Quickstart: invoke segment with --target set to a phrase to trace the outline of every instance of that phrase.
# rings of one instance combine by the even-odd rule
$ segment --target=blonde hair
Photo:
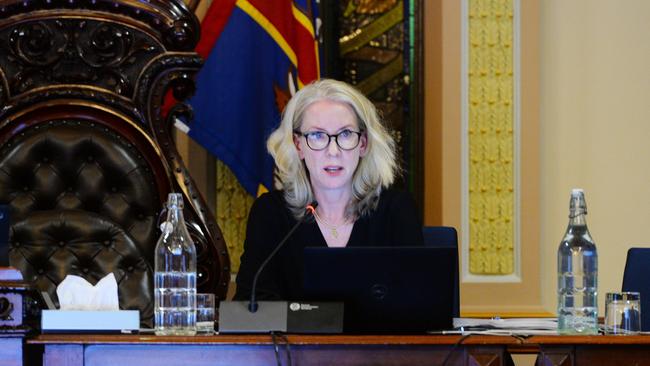
[[[284,197],[294,216],[299,219],[304,216],[306,206],[315,199],[310,182],[308,171],[299,156],[293,141],[294,133],[301,127],[305,110],[313,103],[322,100],[329,100],[347,104],[355,111],[359,128],[367,137],[366,154],[360,160],[352,179],[352,198],[347,207],[347,216],[353,218],[364,216],[376,208],[382,188],[386,188],[392,184],[399,169],[396,158],[396,146],[394,140],[380,120],[375,106],[358,90],[346,83],[330,79],[321,79],[305,86],[294,95],[285,108],[280,126],[271,134],[267,141],[267,149],[274,159],[284,191]]]

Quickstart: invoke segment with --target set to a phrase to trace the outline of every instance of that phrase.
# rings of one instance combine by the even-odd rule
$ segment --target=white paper
[[[462,327],[469,328],[504,329],[525,329],[548,330],[553,330],[557,329],[557,318],[494,318],[490,319],[472,318],[453,318],[454,329]]]
[[[103,278],[94,286],[81,277],[73,275],[67,275],[65,279],[60,283],[56,290],[60,305],[60,310],[93,310],[114,311],[119,310],[118,291],[117,283],[113,273],[111,272]]]

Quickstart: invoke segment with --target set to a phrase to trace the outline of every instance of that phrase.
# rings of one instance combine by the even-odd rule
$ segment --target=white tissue
[[[119,310],[118,293],[117,283],[113,273],[111,272],[103,278],[94,286],[81,277],[73,275],[67,275],[57,288],[56,292],[60,303],[60,310],[91,310],[114,311]]]

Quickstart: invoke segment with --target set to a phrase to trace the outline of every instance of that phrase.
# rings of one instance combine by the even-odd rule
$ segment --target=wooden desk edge
[[[650,335],[628,335],[624,336],[620,335],[592,335],[586,336],[558,335],[556,336],[532,336],[526,339],[525,343],[528,344],[551,345],[574,345],[578,344],[585,345],[650,345]]]
[[[184,344],[237,345],[241,344],[254,345],[273,345],[272,335],[223,335],[186,337],[178,336],[130,335],[74,334],[42,334],[26,340],[28,344],[174,344]],[[460,341],[463,336],[457,335],[300,335],[292,334],[283,336],[291,345],[433,345],[453,345]],[[512,345],[520,343],[519,339],[507,336],[472,335],[463,340],[462,345]],[[278,337],[275,341],[285,344],[285,340]]]
[[[87,345],[94,344],[182,344],[205,345],[273,345],[273,338],[269,335],[223,335],[186,337],[178,336],[132,335],[84,334],[44,334],[25,339],[27,344],[83,344]],[[650,345],[650,336],[643,335],[635,336],[605,336],[601,335],[587,336],[532,336],[524,338],[507,336],[473,335],[462,339],[462,345],[484,345],[505,346],[514,353],[533,353],[542,346],[581,345]],[[419,345],[453,345],[461,341],[461,335],[309,335],[291,334],[276,338],[277,343],[288,343],[294,345],[383,345],[396,346]]]

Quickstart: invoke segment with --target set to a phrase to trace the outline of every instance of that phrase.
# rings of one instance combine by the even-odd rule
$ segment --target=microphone
[[[250,297],[250,301],[221,301],[219,307],[219,315],[218,328],[220,334],[233,333],[261,333],[276,332],[332,334],[343,333],[343,316],[344,306],[343,302],[315,302],[300,300],[289,302],[285,300],[277,301],[257,301],[256,296],[257,280],[268,263],[286,243],[301,224],[314,214],[318,202],[314,201],[306,207],[305,215],[293,226],[262,263],[259,267],[253,278]]]
[[[314,214],[315,210],[318,205],[317,201],[313,201],[313,202],[307,205],[305,214],[302,219],[297,222],[289,231],[285,236],[268,256],[260,266],[254,276],[252,284],[250,302],[248,306],[248,310],[252,313],[257,312],[258,308],[258,304],[256,300],[256,288],[258,279],[261,273],[265,267],[268,263],[280,249],[281,249],[298,227]]]

